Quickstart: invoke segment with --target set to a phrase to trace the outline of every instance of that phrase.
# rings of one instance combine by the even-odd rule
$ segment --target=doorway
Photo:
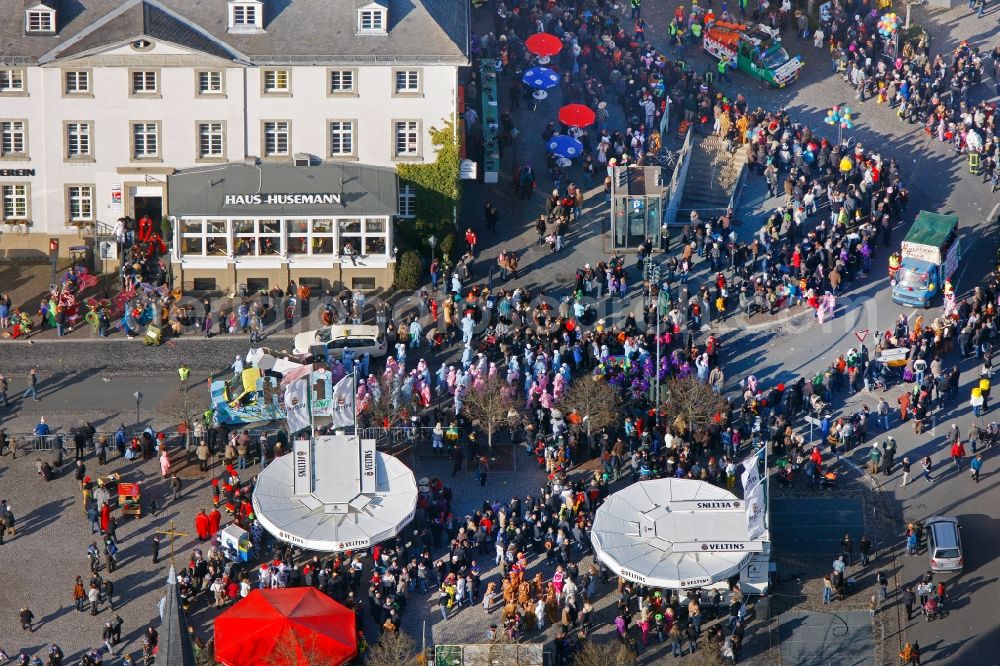
[[[162,195],[150,196],[142,196],[136,195],[133,200],[133,215],[136,220],[142,219],[144,216],[148,216],[153,222],[153,229],[159,232],[162,213]]]

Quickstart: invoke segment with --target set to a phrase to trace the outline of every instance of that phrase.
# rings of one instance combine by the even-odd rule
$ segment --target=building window
[[[414,157],[419,156],[419,121],[396,121],[394,124],[394,155],[398,157]]]
[[[354,254],[379,257],[386,255],[388,239],[388,218],[344,218],[338,220],[340,234],[339,239],[339,254],[344,255],[347,244],[350,243]]]
[[[408,184],[404,184],[399,187],[398,203],[399,217],[404,218],[412,218],[416,216],[416,190],[414,186]]]
[[[289,238],[288,250],[290,254],[330,256],[334,254],[335,240],[335,231],[332,219],[314,219],[310,220],[298,219],[285,220]]]
[[[290,153],[290,121],[264,121],[264,156],[270,157],[283,156],[288,156]]]
[[[350,120],[342,120],[338,121],[330,121],[329,125],[330,137],[330,156],[334,157],[339,156],[350,156],[355,154],[354,135],[354,122]]]
[[[87,70],[74,70],[64,72],[64,91],[66,95],[90,94],[91,90],[90,81],[90,72]]]
[[[88,158],[92,156],[91,135],[91,124],[88,122],[70,122],[65,124],[66,130],[66,158],[73,159]]]
[[[330,70],[330,94],[336,94],[355,93],[355,70]]]
[[[220,95],[224,93],[222,72],[215,70],[210,70],[206,71],[197,71],[197,94],[205,96]]]
[[[131,87],[132,95],[150,95],[157,94],[158,90],[157,83],[157,72],[154,70],[137,70],[131,72]]]
[[[363,8],[358,11],[358,31],[370,33],[385,33],[386,29],[385,10],[380,8]]]
[[[0,94],[15,94],[25,92],[24,81],[24,69],[0,69]]]
[[[2,186],[2,211],[4,220],[11,220],[16,219],[21,220],[28,219],[28,186],[25,184],[7,184]]]
[[[204,278],[206,277],[199,278],[193,278],[193,291],[212,291],[216,290],[216,278]]]
[[[67,187],[67,205],[69,222],[86,222],[93,221],[93,194],[94,188],[90,185],[78,185]]]
[[[256,5],[237,4],[233,4],[233,28],[248,27],[256,27],[257,19],[257,9]]]
[[[55,14],[53,11],[39,10],[28,10],[26,13],[26,32],[37,32],[50,33],[55,31]]]
[[[253,219],[251,220],[233,220],[233,224],[235,239],[235,256],[263,256],[280,255],[281,225],[280,220],[272,219]]]
[[[184,218],[181,223],[181,253],[185,256],[227,256],[229,252],[229,237],[226,220],[209,220]]]
[[[264,70],[263,75],[263,92],[266,94],[286,94],[290,93],[290,74],[289,70]]]
[[[419,70],[395,70],[395,94],[414,94],[420,92],[420,74]]]
[[[198,157],[201,159],[222,158],[224,154],[225,137],[224,126],[223,122],[206,122],[198,124]]]
[[[27,121],[23,120],[9,120],[0,122],[0,157],[4,157],[23,158],[27,157]]]
[[[134,159],[142,159],[155,158],[159,157],[158,123],[154,122],[138,122],[132,124],[133,154]]]

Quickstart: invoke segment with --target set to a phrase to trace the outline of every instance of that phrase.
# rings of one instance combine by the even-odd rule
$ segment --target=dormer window
[[[56,13],[53,8],[46,6],[46,3],[38,2],[25,9],[25,32],[30,33],[53,34],[56,29]]]
[[[358,10],[358,24],[357,31],[361,34],[386,34],[387,30],[387,11],[385,7],[378,3],[373,3],[363,7]]]
[[[263,3],[259,0],[236,0],[228,3],[229,12],[228,29],[229,33],[255,33],[263,30]]]

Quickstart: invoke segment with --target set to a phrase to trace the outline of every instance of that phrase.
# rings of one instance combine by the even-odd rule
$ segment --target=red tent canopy
[[[543,56],[551,56],[559,53],[563,45],[561,40],[557,37],[548,33],[536,33],[526,38],[525,45],[527,50],[536,55]]]
[[[357,655],[355,617],[353,612],[311,587],[281,589],[252,590],[248,596],[217,617],[215,624],[215,659],[226,666],[247,666],[261,664],[272,666],[338,666],[346,663]]]

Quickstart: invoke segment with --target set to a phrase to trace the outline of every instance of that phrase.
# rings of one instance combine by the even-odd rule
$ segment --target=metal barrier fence
[[[73,432],[63,432],[40,435],[33,433],[7,433],[8,447],[12,446],[11,441],[15,439],[18,451],[50,451],[60,448],[67,451],[75,447]],[[194,437],[194,432],[192,428],[186,432],[175,430],[153,431],[154,442],[161,433],[168,446],[183,446],[192,450],[197,444]],[[278,431],[274,429],[244,429],[234,428],[228,432],[241,432],[245,430],[250,438],[251,448],[256,449],[261,434],[267,435],[268,442],[273,444]],[[109,445],[113,448],[117,431],[107,432],[101,431],[88,436],[85,446],[86,449],[93,450],[99,437],[106,437]],[[135,437],[141,437],[146,430],[139,431],[125,431],[126,446]],[[218,440],[220,448],[225,446],[226,441]]]

